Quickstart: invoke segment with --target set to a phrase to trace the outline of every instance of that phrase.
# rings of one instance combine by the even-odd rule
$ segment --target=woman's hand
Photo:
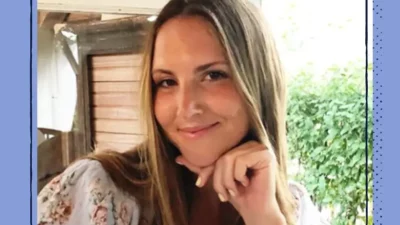
[[[203,168],[199,168],[190,163],[182,156],[177,157],[176,162],[186,167],[190,170],[198,175],[197,186],[202,188],[211,178],[212,180],[214,189],[222,202],[229,201],[241,215],[247,225],[278,225],[285,224],[285,219],[279,208],[276,198],[276,180],[275,176],[277,163],[273,151],[267,150],[265,146],[257,142],[251,141],[231,150],[219,158],[213,165]]]

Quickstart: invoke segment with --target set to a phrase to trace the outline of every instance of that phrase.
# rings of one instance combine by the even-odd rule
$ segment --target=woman
[[[243,0],[172,0],[161,11],[150,33],[148,44],[143,57],[143,72],[141,89],[142,109],[146,141],[131,151],[123,153],[108,152],[91,155],[76,162],[44,188],[38,198],[38,225],[102,225],[121,224],[205,225],[220,224],[273,225],[290,224],[312,225],[323,224],[318,213],[304,189],[300,185],[288,182],[286,173],[285,94],[285,83],[278,56],[272,38],[256,8]]]

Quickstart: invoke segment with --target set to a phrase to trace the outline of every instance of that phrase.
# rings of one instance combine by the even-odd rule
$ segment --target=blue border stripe
[[[374,1],[374,30],[374,120],[374,221],[376,225],[385,224],[399,224],[399,213],[398,204],[400,203],[399,186],[400,154],[400,149],[399,145],[400,135],[399,131],[400,125],[400,102],[399,98],[400,94],[400,73],[397,67],[400,63],[399,58],[400,46],[398,42],[400,39],[400,33],[397,25],[400,20],[400,1]]]
[[[31,18],[31,0],[16,0],[14,1],[2,1],[2,11],[0,14],[0,26],[2,30],[0,37],[0,42],[2,46],[1,52],[2,56],[0,63],[2,71],[2,79],[0,83],[0,101],[2,105],[0,112],[0,122],[3,128],[1,131],[0,140],[2,144],[2,151],[1,158],[3,161],[0,165],[0,172],[2,179],[0,190],[2,205],[0,212],[1,220],[0,224],[32,224],[31,215],[35,214],[35,209],[30,207],[37,205],[32,193],[31,186],[35,186],[34,177],[30,176],[36,173],[36,168],[31,167],[31,162],[36,159],[31,158],[31,145],[36,146],[35,134],[31,134],[31,127],[35,126],[35,123],[31,123],[31,60],[31,44],[37,44],[31,40],[31,34],[37,34],[31,31],[31,22],[36,24],[36,11],[32,14],[33,18]],[[32,60],[32,65],[36,62]],[[34,75],[32,79],[37,79]],[[36,105],[34,100],[32,105]]]
[[[32,33],[31,40],[32,44],[31,55],[32,53],[31,60],[32,65],[31,82],[31,120],[32,128],[31,126],[32,141],[31,160],[32,158],[31,165],[32,177],[31,186],[32,198],[31,202],[32,204],[31,208],[32,212],[31,219],[31,224],[37,224],[37,197],[36,199],[37,193],[37,42],[38,44],[37,37],[37,0],[30,0],[32,12],[32,30],[31,28]]]

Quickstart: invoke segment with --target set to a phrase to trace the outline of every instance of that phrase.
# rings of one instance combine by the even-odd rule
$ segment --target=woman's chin
[[[189,162],[190,163],[197,167],[203,168],[206,167],[213,165],[217,160],[218,158],[217,156],[213,157],[208,156],[208,157],[189,156],[185,156],[188,158],[186,158]]]
[[[183,156],[190,163],[195,166],[203,168],[203,167],[207,167],[213,165],[219,158],[222,155],[227,151],[222,149],[213,148],[209,146],[200,146],[202,147],[196,146],[194,149],[193,146],[192,146],[185,148],[182,146],[180,149],[180,151]],[[207,149],[209,151],[204,151]]]

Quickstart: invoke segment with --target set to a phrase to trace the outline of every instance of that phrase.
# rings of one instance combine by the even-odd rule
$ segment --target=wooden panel
[[[93,93],[104,93],[115,92],[119,93],[124,92],[138,92],[139,90],[139,82],[135,81],[131,81],[129,82],[93,82],[93,84],[92,89]]]
[[[92,58],[92,68],[100,69],[101,68],[107,68],[128,67],[140,67],[141,65],[142,55],[140,54],[121,54],[119,55],[103,55],[97,56]]]
[[[140,124],[138,120],[114,120],[100,119],[94,121],[94,128],[95,132],[117,133],[124,134],[141,134]]]
[[[106,150],[110,150],[120,152],[124,152],[129,150],[135,147],[137,145],[135,144],[115,143],[113,142],[98,142],[97,144],[96,142],[95,150],[96,152],[100,152]]]
[[[68,13],[58,12],[39,12],[38,24],[39,26],[40,27],[52,29],[56,23],[64,23],[68,15]]]
[[[97,21],[101,20],[101,14],[95,13],[70,13],[67,19],[67,22],[71,23],[82,22],[90,22]]]
[[[95,82],[104,81],[108,82],[113,81],[139,81],[140,77],[140,71],[139,67],[122,67],[118,68],[94,68],[92,71],[92,81]]]
[[[119,134],[111,133],[97,132],[95,136],[96,143],[97,142],[113,142],[117,143],[134,144],[140,143],[143,139],[143,135],[129,134]]]
[[[139,112],[137,108],[137,107],[130,106],[128,107],[96,107],[92,108],[93,114],[94,119],[113,119],[132,120],[139,119]]]
[[[138,106],[139,104],[139,100],[138,93],[107,93],[103,94],[94,94],[93,97],[93,106]]]
[[[91,81],[92,108],[93,137],[96,151],[111,150],[123,152],[131,149],[142,141],[143,137],[138,119],[139,115],[138,104],[139,106],[139,86],[141,55],[133,54],[119,54],[117,55],[98,55],[91,58],[91,71],[92,77]]]
[[[84,1],[80,0],[37,0],[37,10],[54,11],[79,12],[102,13],[114,14],[137,15],[157,15],[161,9],[165,6],[168,0],[158,0],[138,1],[116,0],[109,1],[89,0]]]

